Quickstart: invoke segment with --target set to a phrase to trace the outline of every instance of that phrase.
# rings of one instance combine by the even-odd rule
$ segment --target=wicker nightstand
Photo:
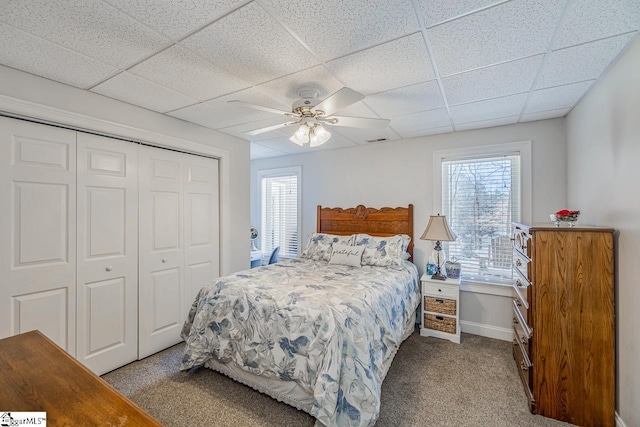
[[[459,306],[459,279],[447,279],[446,281],[436,280],[432,280],[430,275],[425,274],[421,278],[422,300],[422,311],[420,336],[431,336],[446,339],[456,343],[460,343]]]

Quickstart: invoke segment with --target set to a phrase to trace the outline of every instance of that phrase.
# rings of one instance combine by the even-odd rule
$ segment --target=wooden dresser
[[[76,360],[38,331],[32,331],[0,340],[0,409],[10,412],[31,411],[46,412],[47,426],[161,426],[161,424]]]
[[[530,406],[531,412],[582,426],[615,426],[615,342],[613,228],[531,226],[513,223],[515,296],[513,302],[514,341],[513,352]]]

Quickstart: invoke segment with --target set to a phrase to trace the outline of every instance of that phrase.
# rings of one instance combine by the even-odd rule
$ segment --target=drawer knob
[[[517,279],[515,283],[516,283],[516,286],[521,287],[523,287],[523,284],[520,279]]]
[[[515,261],[516,266],[520,267],[521,265],[522,267],[522,263],[520,259],[516,259],[516,263]]]
[[[517,318],[514,317],[513,320],[513,324],[518,324],[518,322]]]
[[[522,303],[518,300],[516,300],[516,305],[520,307],[522,306]]]
[[[526,365],[524,361],[523,360],[520,364],[520,368],[524,371],[527,371],[528,370],[528,366]]]
[[[108,272],[112,271],[112,266],[107,266],[105,270]]]
[[[438,289],[438,292],[442,292],[442,289]]]
[[[166,263],[168,261],[167,258],[162,258],[162,263]]]

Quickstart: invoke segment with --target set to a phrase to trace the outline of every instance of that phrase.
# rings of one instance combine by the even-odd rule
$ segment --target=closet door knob
[[[107,273],[108,272],[112,271],[112,266],[107,266],[106,269]]]
[[[162,263],[166,263],[167,262],[167,258],[163,258],[162,261]]]

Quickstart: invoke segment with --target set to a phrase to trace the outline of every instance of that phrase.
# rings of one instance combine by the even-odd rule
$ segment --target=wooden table
[[[161,426],[161,424],[68,354],[38,331],[33,331],[0,340],[0,408],[5,411],[46,411],[47,425],[94,426],[100,425],[117,426]]]

